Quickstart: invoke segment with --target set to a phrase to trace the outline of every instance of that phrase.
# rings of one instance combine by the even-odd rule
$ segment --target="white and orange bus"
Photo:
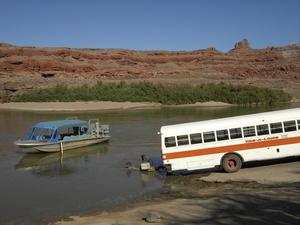
[[[300,108],[295,108],[286,110],[274,111],[226,118],[186,123],[174,125],[162,126],[160,131],[161,139],[161,147],[163,164],[168,173],[187,172],[212,168],[223,169],[227,172],[235,172],[239,170],[244,162],[276,159],[300,155]]]

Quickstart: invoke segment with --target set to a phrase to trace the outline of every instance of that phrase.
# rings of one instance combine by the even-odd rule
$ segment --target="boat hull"
[[[55,152],[66,151],[82,147],[98,144],[100,143],[109,141],[110,137],[106,136],[107,137],[98,137],[81,139],[73,140],[64,140],[56,142],[47,142],[28,140],[20,140],[13,143],[18,146],[19,146],[24,153],[38,153],[45,152],[50,153]]]

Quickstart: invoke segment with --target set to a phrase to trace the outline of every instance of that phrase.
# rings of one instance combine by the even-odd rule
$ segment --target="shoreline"
[[[148,224],[145,219],[149,212],[159,213],[161,220],[158,224],[162,225],[181,224],[191,225],[194,224],[220,224],[226,221],[226,224],[237,224],[252,225],[254,221],[272,221],[275,223],[282,220],[292,224],[295,218],[300,218],[297,209],[300,209],[300,198],[297,194],[300,186],[300,166],[299,162],[300,156],[293,160],[282,160],[278,163],[262,166],[247,167],[242,169],[236,173],[213,172],[209,174],[191,174],[187,176],[180,177],[179,181],[173,183],[175,189],[167,186],[165,192],[149,196],[141,196],[137,199],[131,200],[124,204],[106,209],[98,210],[91,212],[73,214],[46,224],[49,225],[79,225],[83,224],[120,225],[137,225]],[[284,214],[290,215],[284,218]],[[288,210],[293,208],[292,213]],[[292,200],[290,196],[294,196]]]
[[[166,105],[162,105],[158,103],[148,103],[126,102],[119,102],[101,101],[95,102],[89,101],[87,102],[42,102],[36,103],[38,102],[14,103],[16,102],[10,103],[4,103],[0,104],[0,110],[7,110],[30,111],[35,111],[44,112],[42,111],[52,112],[87,111],[121,111],[134,109],[139,108],[150,108],[173,107],[217,107],[232,106],[231,104],[211,101],[209,102],[191,104],[181,105],[174,105],[170,106]]]

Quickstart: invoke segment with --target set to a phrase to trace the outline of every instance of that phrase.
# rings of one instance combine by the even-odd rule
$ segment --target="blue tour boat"
[[[109,125],[99,123],[99,119],[90,119],[89,121],[79,120],[75,117],[71,117],[64,120],[58,120],[54,121],[42,122],[36,124],[30,128],[28,133],[26,137],[20,140],[14,142],[14,144],[20,147],[22,151],[26,153],[55,152],[64,151],[87,146],[97,144],[103,142],[109,141],[110,137],[109,132]]]

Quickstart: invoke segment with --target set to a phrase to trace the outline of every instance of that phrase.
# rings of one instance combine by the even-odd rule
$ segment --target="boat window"
[[[263,125],[257,125],[256,127],[258,136],[259,135],[264,135],[269,134],[269,129],[268,124],[261,124]]]
[[[230,138],[233,139],[242,138],[242,133],[241,128],[233,128],[231,129],[230,130]]]
[[[40,128],[34,128],[33,131],[33,135],[31,137],[32,140],[40,140],[41,138],[39,137],[42,137],[41,134],[42,129]]]
[[[249,137],[257,135],[255,133],[255,127],[253,126],[246,126],[248,127],[243,127],[243,131],[244,137]]]
[[[173,136],[171,137],[166,137],[165,140],[165,146],[168,147],[172,147],[176,146],[176,144],[175,137]]]
[[[270,126],[272,135],[273,134],[278,133],[282,133],[283,132],[282,123],[280,122],[276,123],[271,123]]]
[[[196,133],[194,134],[190,134],[191,144],[197,144],[202,143],[202,140],[201,133]]]
[[[59,131],[59,133],[62,137],[75,135],[74,132],[73,128],[60,128]]]
[[[79,133],[79,127],[73,127],[72,135],[73,134],[74,135],[78,135]]]
[[[177,136],[177,139],[178,145],[188,145],[189,143],[188,135],[180,135],[182,136]]]
[[[296,125],[295,121],[288,121],[284,122],[284,131],[286,132],[295,131],[296,129]]]
[[[204,132],[203,135],[204,141],[205,143],[210,142],[216,141],[215,140],[215,135],[214,131],[209,131],[211,132]]]
[[[34,136],[35,128],[34,127],[30,127],[30,128],[27,133],[27,135],[25,139],[26,140],[35,140],[35,134]]]
[[[34,132],[34,139],[39,141],[42,140],[50,141],[52,137],[54,131],[53,129],[45,128],[44,129],[36,128]]]
[[[224,130],[220,130],[216,131],[217,137],[217,139],[218,141],[227,140],[229,139],[228,134],[228,130],[226,129]]]

